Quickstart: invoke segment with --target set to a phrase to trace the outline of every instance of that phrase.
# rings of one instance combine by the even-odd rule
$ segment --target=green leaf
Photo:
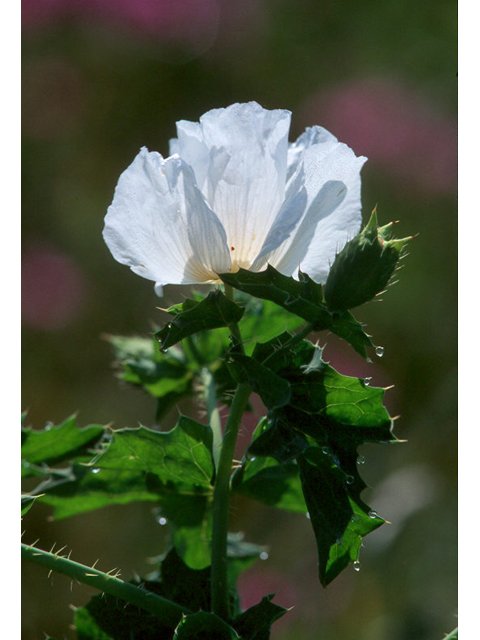
[[[105,427],[98,425],[91,425],[82,429],[77,426],[76,419],[73,415],[58,426],[49,425],[43,430],[33,430],[29,428],[22,428],[22,443],[21,447],[22,469],[22,477],[38,475],[38,465],[44,465],[53,466],[75,457],[87,456],[91,448],[98,442],[105,432]]]
[[[330,309],[338,311],[343,311],[354,308],[371,300],[379,293],[385,290],[394,272],[403,249],[412,237],[405,238],[400,240],[390,239],[390,230],[392,223],[383,227],[378,227],[376,210],[374,210],[369,221],[361,233],[348,242],[337,256],[330,270],[325,287],[325,298]]]
[[[300,280],[285,276],[269,265],[265,271],[256,273],[241,268],[237,273],[221,274],[220,278],[229,285],[253,296],[273,302],[289,312],[313,324],[313,331],[329,330],[346,340],[352,345],[357,352],[366,357],[366,348],[374,346],[363,330],[361,326],[349,312],[342,313],[332,312],[323,301],[323,290],[321,285],[314,282],[305,274],[300,274]]]
[[[290,399],[291,392],[289,383],[253,358],[242,354],[234,353],[232,350],[227,357],[227,361],[230,371],[234,376],[237,382],[248,382],[254,392],[258,393],[265,405],[269,408],[279,407],[285,405]]]
[[[193,394],[193,381],[194,373],[182,350],[177,347],[173,347],[166,353],[161,352],[158,347],[158,341],[153,338],[114,336],[105,337],[114,348],[120,379],[143,390],[158,400],[156,416],[157,421],[176,403],[185,396]]]
[[[456,628],[446,636],[442,639],[445,640],[458,640],[458,628]]]
[[[40,499],[55,508],[55,515],[57,520],[111,504],[127,504],[133,501],[153,501],[160,505],[162,514],[172,526],[174,543],[185,561],[193,568],[200,569],[210,564],[210,555],[212,482],[214,471],[212,452],[212,433],[210,428],[182,416],[174,429],[168,432],[158,432],[142,427],[135,429],[122,429],[115,432],[106,450],[98,455],[87,465],[74,464],[71,468],[60,473],[53,474],[51,478],[37,487],[38,492],[46,494]]]
[[[185,640],[189,638],[195,640],[234,640],[241,637],[230,626],[215,614],[203,611],[186,616],[182,620],[176,629],[172,640]]]
[[[344,474],[331,458],[318,447],[311,447],[298,457],[302,484],[309,515],[316,538],[319,563],[319,578],[323,586],[327,586],[349,563],[357,561],[363,536],[383,524],[384,520],[379,517],[360,501],[356,502],[348,490],[348,483]]]
[[[263,300],[238,291],[236,300],[245,306],[245,312],[239,324],[239,328],[244,342],[245,352],[250,356],[256,344],[259,341],[265,342],[271,340],[279,334],[287,331],[292,332],[300,328],[305,324],[303,319],[285,310],[269,300]]]
[[[282,509],[306,514],[307,510],[300,479],[298,466],[294,462],[281,464],[274,458],[259,456],[245,460],[245,464],[233,475],[233,489],[246,496],[264,503],[270,506]]]
[[[271,602],[274,596],[271,594],[262,598],[261,602],[253,606],[243,613],[236,617],[231,621],[231,625],[235,628],[242,640],[269,640],[271,625],[286,613],[286,609]]]
[[[181,305],[177,305],[168,309],[168,312],[175,316],[174,320],[167,324],[163,329],[156,333],[156,337],[164,350],[169,348],[185,338],[201,331],[226,327],[239,321],[243,315],[244,310],[224,295],[221,291],[218,289],[210,292],[206,298],[201,301],[187,300]]]
[[[393,442],[397,439],[391,433],[392,421],[383,403],[385,389],[373,388],[360,379],[342,375],[321,359],[321,350],[306,340],[292,344],[288,334],[283,334],[276,339],[258,346],[252,354],[274,369],[278,376],[288,380],[292,392],[289,403],[271,410],[257,428],[242,465],[233,475],[233,489],[243,494],[273,506],[309,514],[317,541],[319,560],[319,574],[322,584],[326,585],[351,562],[357,562],[362,538],[384,522],[359,498],[366,485],[359,473],[357,447],[365,443]]]

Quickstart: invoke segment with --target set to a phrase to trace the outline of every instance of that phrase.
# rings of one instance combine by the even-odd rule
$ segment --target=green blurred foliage
[[[41,428],[79,410],[79,425],[113,423],[118,427],[154,424],[155,399],[128,387],[114,376],[111,348],[102,334],[148,336],[168,318],[158,309],[182,302],[189,289],[168,286],[163,300],[154,297],[153,286],[114,261],[101,239],[103,219],[119,175],[143,145],[167,155],[177,119],[196,119],[208,109],[253,99],[265,107],[292,109],[292,140],[307,126],[320,123],[369,160],[363,171],[364,222],[376,204],[380,224],[399,219],[397,237],[418,233],[396,283],[383,298],[356,311],[376,343],[385,347],[385,355],[368,366],[332,335],[318,335],[328,361],[345,375],[372,376],[372,385],[396,384],[385,396],[391,415],[400,414],[395,434],[409,443],[384,447],[364,446],[364,477],[376,490],[364,495],[391,524],[370,535],[361,554],[361,572],[346,572],[324,592],[317,583],[316,550],[310,524],[303,515],[278,512],[238,496],[232,508],[232,527],[244,531],[248,540],[271,547],[269,558],[242,577],[244,605],[256,604],[268,590],[278,592],[275,603],[295,608],[274,625],[274,639],[307,638],[314,640],[435,640],[456,626],[456,256],[455,129],[456,107],[456,2],[403,1],[262,0],[206,2],[212,11],[210,30],[193,42],[169,39],[161,29],[133,27],[126,17],[127,0],[113,17],[107,0],[87,3],[46,1],[24,4],[23,61],[23,409],[28,410],[26,424]],[[93,563],[100,556],[103,566],[121,566],[124,579],[149,570],[145,559],[164,552],[166,531],[154,520],[152,505],[114,506],[68,520],[49,522],[50,509],[36,503],[23,518],[27,543],[39,537],[41,547],[69,544],[77,561]],[[50,636],[72,638],[70,604],[80,606],[89,600],[89,590],[57,576],[48,580],[42,568],[24,567],[24,640]],[[162,420],[162,428],[172,428],[178,416],[176,408]],[[190,398],[180,408],[193,416],[198,408]],[[192,32],[186,22],[182,34]]]

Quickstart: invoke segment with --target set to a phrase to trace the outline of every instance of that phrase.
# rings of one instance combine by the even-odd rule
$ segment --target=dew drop
[[[158,519],[158,523],[162,526],[165,526],[168,522],[167,518],[163,517],[159,517]]]
[[[365,455],[364,457],[363,455],[358,457],[357,462],[358,465],[363,465],[365,462]]]
[[[378,346],[375,348],[375,352],[376,356],[381,358],[384,354],[384,347],[380,346]]]
[[[350,485],[354,483],[354,477],[350,475],[347,475],[345,480],[348,485]]]
[[[266,552],[261,552],[259,557],[260,559],[265,561],[266,560],[269,558],[269,554]]]
[[[358,572],[361,568],[361,563],[357,560],[358,561],[354,561],[353,566],[354,570]]]
[[[375,510],[371,510],[368,512],[368,516],[373,519],[375,519],[378,515],[376,511]]]
[[[363,381],[365,386],[370,386],[371,380],[373,378],[369,377],[365,377]]]
[[[329,447],[325,446],[321,448],[323,449],[322,450],[323,454],[328,455],[332,454],[331,453],[331,451]]]
[[[311,518],[309,511],[308,513],[307,511],[305,515],[308,520],[312,519]]]
[[[96,474],[99,473],[100,469],[101,468],[93,468],[92,471],[92,473]]]
[[[358,515],[354,515],[351,519],[351,523],[357,523],[359,521],[359,517]]]
[[[256,456],[252,456],[249,458],[251,462],[255,461],[256,460]]]

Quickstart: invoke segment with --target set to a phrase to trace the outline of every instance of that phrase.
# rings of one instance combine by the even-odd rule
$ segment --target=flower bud
[[[369,221],[365,227],[359,234],[346,244],[342,251],[338,253],[330,270],[324,290],[325,299],[331,311],[343,311],[351,309],[371,300],[379,293],[385,290],[396,267],[404,247],[413,238],[389,239],[392,223],[378,228],[376,209],[374,209]]]

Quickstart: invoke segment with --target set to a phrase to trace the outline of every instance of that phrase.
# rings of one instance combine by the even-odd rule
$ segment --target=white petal
[[[292,232],[298,225],[306,210],[308,200],[306,190],[304,184],[304,176],[303,167],[301,164],[295,174],[290,181],[284,201],[258,255],[251,267],[251,270],[255,271],[263,269],[273,252],[285,242],[290,236]]]
[[[366,160],[364,157],[357,157],[349,147],[341,143],[331,134],[320,127],[311,127],[289,148],[289,175],[298,170],[299,163],[303,164],[305,175],[305,185],[308,195],[308,207],[304,219],[297,229],[280,249],[276,257],[277,262],[272,261],[273,266],[285,273],[291,269],[291,274],[298,268],[318,282],[325,282],[331,265],[337,252],[360,230],[361,223],[360,170]],[[322,191],[328,181],[342,182],[346,188],[346,193],[338,195],[342,200],[333,206],[336,200],[334,187],[330,186],[328,191]],[[304,245],[309,236],[308,244]]]
[[[270,261],[275,268],[286,275],[295,275],[299,267],[313,279],[319,281],[315,276],[303,266],[311,244],[315,240],[319,226],[323,226],[327,233],[329,232],[328,221],[333,218],[345,199],[347,192],[346,186],[342,182],[333,180],[325,183],[321,188],[289,240],[281,246],[277,255],[273,255]]]
[[[196,211],[208,230],[212,224],[217,231],[204,232],[216,241],[221,235],[219,222],[205,204],[203,197],[194,184],[193,172],[177,157],[163,159],[161,155],[144,148],[120,177],[112,204],[109,208],[105,219],[104,238],[114,257],[120,262],[129,266],[137,274],[156,282],[158,286],[166,284],[184,284],[205,281],[214,276],[211,271],[212,263],[204,264],[199,256],[204,249],[202,238],[191,241],[195,232],[188,228]],[[211,254],[219,259],[219,267],[224,268],[228,249],[225,243]],[[195,221],[196,226],[201,222]]]
[[[260,250],[285,196],[285,186],[290,118],[290,112],[282,110],[269,111],[254,102],[245,104],[235,104],[225,109],[215,109],[202,116],[199,124],[185,121],[177,122],[178,142],[173,144],[182,157],[193,167],[198,184],[211,208],[215,211],[226,231],[229,246],[234,248],[232,252],[233,260],[240,266],[249,267]]]

